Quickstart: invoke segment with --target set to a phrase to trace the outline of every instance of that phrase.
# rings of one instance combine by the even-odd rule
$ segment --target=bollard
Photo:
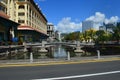
[[[32,47],[31,45],[28,49],[28,51],[30,54],[30,63],[34,62],[33,61],[33,55],[32,51]]]
[[[70,53],[68,51],[67,60],[70,60]]]
[[[33,61],[33,53],[31,51],[30,56],[30,63],[34,62]]]
[[[100,51],[98,49],[97,52],[98,59],[100,59]]]

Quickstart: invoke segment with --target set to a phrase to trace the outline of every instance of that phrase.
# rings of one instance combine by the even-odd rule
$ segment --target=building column
[[[32,21],[33,13],[31,9],[31,19],[30,23],[31,21],[31,27],[32,25]]]
[[[23,5],[25,6],[25,23],[27,26],[27,17],[28,19],[27,15],[28,17],[27,12],[27,4]]]
[[[9,8],[10,4],[10,0],[8,0],[7,5],[7,14],[10,15],[10,6]]]
[[[30,12],[30,8],[28,4],[27,7],[28,5],[28,11],[27,9],[28,14],[27,17],[28,15],[27,21],[28,19],[28,24],[30,27],[30,22],[29,24],[30,20],[30,16],[29,18],[30,15],[29,10]]]

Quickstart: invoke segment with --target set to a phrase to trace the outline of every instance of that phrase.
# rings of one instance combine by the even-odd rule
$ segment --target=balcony
[[[7,5],[5,1],[0,1],[0,3],[6,7],[7,7]]]

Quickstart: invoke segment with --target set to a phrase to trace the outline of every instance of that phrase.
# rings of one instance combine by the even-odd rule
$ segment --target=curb
[[[31,63],[27,62],[21,63],[0,63],[0,68],[11,67],[28,67],[32,66],[30,67],[35,66],[41,66],[54,65],[68,64],[74,64],[87,63],[100,62],[106,62],[115,61],[119,61],[120,59],[119,57],[115,57],[113,58],[109,58],[103,59],[105,58],[97,59],[83,60],[74,60],[66,61],[68,60],[64,61],[51,61],[39,62],[35,62]]]

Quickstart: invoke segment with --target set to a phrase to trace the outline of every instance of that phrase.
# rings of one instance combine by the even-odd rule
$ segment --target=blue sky
[[[82,21],[88,20],[92,20],[97,23],[95,24],[98,26],[103,22],[110,23],[114,22],[119,21],[120,15],[120,10],[119,6],[120,4],[120,0],[33,0],[38,4],[41,9],[43,14],[45,14],[46,17],[48,21],[48,23],[52,23],[54,24],[56,29],[62,32],[66,32],[81,31],[82,27]]]

